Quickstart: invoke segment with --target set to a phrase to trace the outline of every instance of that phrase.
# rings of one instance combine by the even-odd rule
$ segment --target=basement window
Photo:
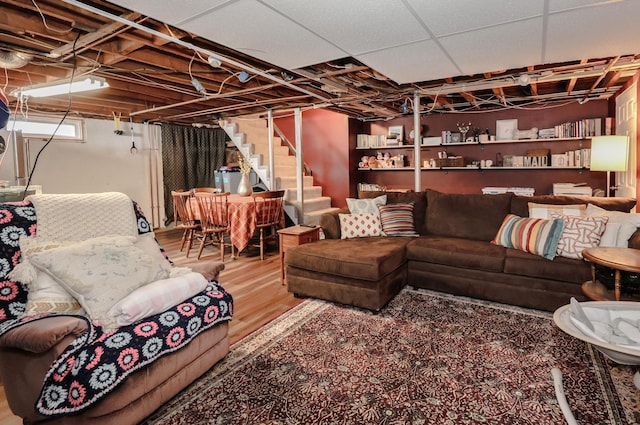
[[[60,141],[84,142],[84,123],[82,119],[66,118],[60,125],[60,119],[44,117],[39,117],[34,119],[24,120],[18,119],[10,122],[7,126],[8,130],[21,131],[24,138],[33,139],[42,139],[47,140],[53,136],[53,140]]]

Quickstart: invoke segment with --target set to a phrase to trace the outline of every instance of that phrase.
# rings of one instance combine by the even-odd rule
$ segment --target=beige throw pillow
[[[605,231],[600,242],[600,246],[607,247],[617,247],[628,248],[628,241],[633,234],[640,226],[640,214],[606,210],[593,204],[588,204],[585,212],[585,216],[605,216],[609,218],[606,225]]]
[[[79,314],[83,314],[84,310],[75,298],[64,289],[59,283],[46,273],[40,272],[32,265],[30,258],[37,253],[43,252],[63,246],[66,242],[56,241],[44,241],[35,237],[22,236],[19,241],[21,253],[21,260],[8,275],[9,279],[26,284],[28,289],[27,300],[24,316],[29,316],[44,313]]]
[[[552,213],[575,216],[583,216],[586,208],[585,204],[569,205],[541,204],[530,202],[528,203],[529,213],[529,217],[534,218],[550,219],[551,212]]]
[[[91,319],[108,329],[116,327],[115,320],[107,314],[111,307],[134,290],[148,283],[170,277],[170,266],[164,257],[148,253],[136,244],[136,237],[109,236],[91,239],[34,254],[30,260],[38,270],[48,274],[78,301]]]

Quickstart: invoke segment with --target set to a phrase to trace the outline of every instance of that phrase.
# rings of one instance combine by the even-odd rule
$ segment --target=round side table
[[[592,280],[583,283],[582,288],[583,293],[592,300],[601,301],[613,300],[602,283],[596,280],[595,273],[595,264],[614,269],[614,295],[616,301],[620,301],[621,286],[620,281],[620,271],[640,273],[640,250],[629,248],[599,247],[585,249],[582,253],[584,258],[592,263]]]

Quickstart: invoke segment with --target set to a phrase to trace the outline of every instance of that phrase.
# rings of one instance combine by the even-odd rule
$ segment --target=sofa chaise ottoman
[[[510,193],[498,195],[472,194],[447,194],[428,189],[423,192],[361,192],[360,197],[375,198],[386,195],[387,205],[412,205],[415,236],[371,237],[342,239],[339,215],[350,213],[346,208],[322,215],[321,222],[325,235],[324,240],[287,249],[285,260],[288,290],[299,296],[310,296],[378,311],[405,285],[501,302],[525,307],[551,311],[569,302],[571,296],[584,301],[581,284],[590,278],[590,264],[583,260],[556,255],[552,260],[533,253],[492,243],[507,216],[528,217],[530,203],[554,210],[557,205],[571,207],[578,205],[581,212],[589,205],[602,211],[626,214],[635,206],[635,199],[556,196],[549,195],[526,197]],[[628,247],[640,247],[640,232],[636,232],[625,242]]]

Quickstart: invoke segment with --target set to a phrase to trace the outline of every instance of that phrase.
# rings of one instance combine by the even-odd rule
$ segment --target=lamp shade
[[[609,135],[607,136],[596,136],[591,139],[590,170],[595,171],[616,171],[618,172],[627,170],[629,143],[629,136]]]

